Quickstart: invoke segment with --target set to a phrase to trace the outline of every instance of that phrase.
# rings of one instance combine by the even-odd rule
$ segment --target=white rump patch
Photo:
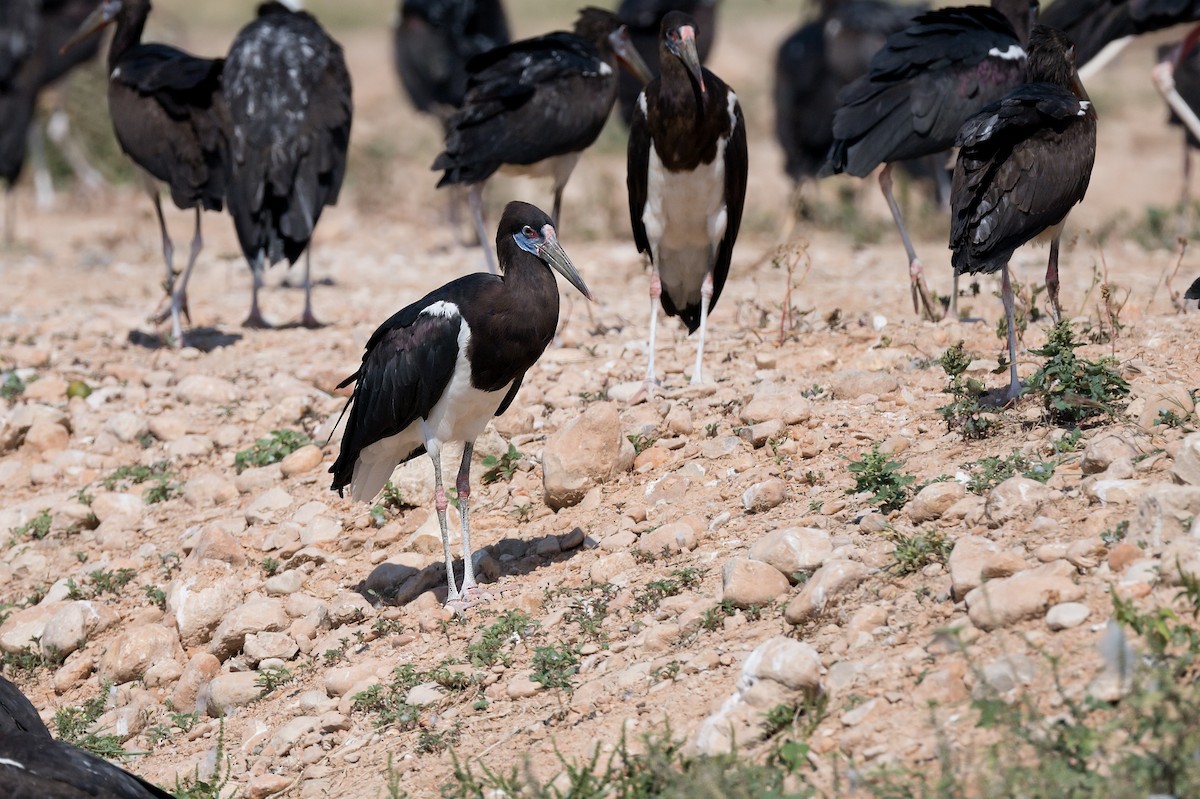
[[[637,103],[637,107],[643,117],[647,117],[648,113],[646,95],[644,91],[639,93]]]
[[[0,758],[0,766],[10,766],[26,770],[26,767],[21,763],[11,759],[5,758]]]
[[[443,301],[438,301],[427,307],[420,312],[420,315],[439,316],[446,318],[454,318],[460,316],[460,312],[458,306],[454,303]]]
[[[1009,45],[1009,47],[1003,51],[994,47],[988,51],[988,56],[996,57],[1005,60],[1021,60],[1027,57],[1026,52],[1018,45]]]

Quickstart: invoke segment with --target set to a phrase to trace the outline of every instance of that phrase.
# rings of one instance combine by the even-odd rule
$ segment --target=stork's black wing
[[[214,95],[220,90],[220,79],[223,63],[221,59],[200,58],[165,44],[140,44],[129,51],[111,77],[115,80],[145,96],[152,96],[173,118],[184,119],[191,115],[195,109],[211,107]]]
[[[444,392],[453,374],[459,351],[459,337],[463,322],[458,303],[478,288],[477,284],[501,280],[496,275],[470,274],[445,285],[393,315],[376,330],[368,341],[361,367],[338,387],[355,385],[339,456],[330,471],[334,476],[332,488],[341,491],[353,478],[354,467],[361,451],[377,441],[397,434],[420,418],[427,416]]]
[[[835,140],[822,174],[845,172],[862,178],[883,162],[917,158],[947,149],[964,121],[989,102],[999,99],[1023,79],[1026,55],[1009,21],[991,8],[972,6],[937,10],[916,17],[910,26],[888,37],[885,45],[872,59],[869,72],[842,89],[838,98],[841,105],[834,118],[833,132]]]
[[[1063,31],[1076,46],[1076,64],[1082,66],[1096,56],[1107,44],[1122,38],[1161,29],[1176,24],[1200,19],[1200,0],[1055,0],[1041,12],[1040,22]]]
[[[1063,88],[1047,84],[1027,84],[968,120],[955,143],[960,147],[952,184],[951,248],[956,272],[993,272],[1003,267],[1014,250],[1063,219],[1072,206],[1082,199],[1089,183],[1095,152],[1096,119],[1089,104]]]
[[[50,733],[42,721],[36,709],[24,694],[10,681],[0,675],[0,734],[26,734],[32,737],[50,738]]]
[[[28,58],[35,48],[38,29],[40,4],[39,0],[5,0],[0,5],[0,91],[4,91],[16,74],[22,63]]]
[[[172,795],[119,767],[66,743],[18,732],[14,733],[0,733],[0,786],[6,799],[172,799]]]
[[[638,251],[646,253],[653,259],[653,255],[643,221],[643,216],[648,190],[648,174],[650,150],[653,144],[646,114],[645,92],[658,91],[659,79],[655,78],[647,87],[641,96],[631,119],[627,149],[627,188],[633,237]]]
[[[235,39],[225,63],[223,85],[231,123],[228,200],[244,255],[252,262],[262,251],[271,264],[285,258],[294,263],[307,246],[324,207],[336,203],[344,175],[352,117],[351,81],[341,48],[308,13],[281,10],[264,14],[244,28]]]
[[[573,33],[558,32],[493,49],[470,60],[467,66],[470,75],[462,109],[449,119],[445,150],[434,162],[433,169],[447,171],[438,185],[482,182],[504,163],[530,165],[551,157],[585,149],[596,139],[611,108],[615,79],[612,69],[587,42]],[[573,98],[595,98],[603,101],[594,107],[581,107]]]
[[[1185,294],[1185,299],[1193,300],[1200,299],[1200,278],[1197,278],[1188,289]]]
[[[710,304],[710,312],[716,305],[729,272],[733,249],[740,227],[748,178],[748,156],[747,137],[744,117],[739,103],[733,102],[733,124],[724,152],[725,199],[726,205],[726,226],[724,235],[719,244],[714,269],[714,289]],[[706,72],[705,77],[706,84],[715,77]],[[732,95],[732,90],[726,88]]]

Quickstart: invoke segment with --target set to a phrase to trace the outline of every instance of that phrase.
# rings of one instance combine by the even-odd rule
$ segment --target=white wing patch
[[[421,311],[419,315],[435,316],[439,316],[449,319],[461,316],[458,306],[453,303],[445,301],[439,301],[432,304]]]
[[[1077,116],[1084,116],[1092,104],[1088,101],[1079,101],[1080,110],[1077,112]]]
[[[1013,44],[1008,46],[1009,47],[1002,51],[998,48],[994,47],[988,51],[988,56],[996,57],[1005,60],[1024,60],[1027,56],[1026,52],[1018,45]]]
[[[26,770],[26,767],[21,763],[11,759],[5,758],[0,758],[0,766],[9,766]]]

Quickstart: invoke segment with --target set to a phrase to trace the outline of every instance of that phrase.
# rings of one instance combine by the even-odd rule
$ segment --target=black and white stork
[[[474,442],[492,417],[502,414],[513,401],[525,375],[552,341],[558,323],[559,295],[552,268],[590,300],[591,293],[559,243],[552,222],[538,207],[513,201],[506,206],[494,239],[503,274],[475,273],[454,280],[393,315],[369,338],[360,368],[340,385],[355,383],[339,455],[332,467],[332,488],[341,494],[348,485],[352,499],[369,502],[382,490],[396,466],[425,452],[433,459],[435,479],[435,505],[441,529],[448,583],[447,605],[461,611],[480,597],[473,570],[469,530],[470,465]],[[458,506],[462,521],[464,576],[461,587],[455,584],[441,465],[441,447],[452,440],[465,443],[456,482]]]
[[[402,0],[394,33],[394,64],[402,85],[417,110],[437,117],[444,125],[452,113],[461,107],[468,80],[466,64],[473,57],[510,42],[511,38],[505,12],[500,0]]]
[[[670,11],[675,10],[690,14],[697,22],[697,51],[701,65],[706,63],[714,42],[716,27],[716,11],[718,0],[622,0],[617,10],[617,15],[626,26],[632,43],[653,74],[658,74],[659,66],[658,59],[662,19]],[[646,83],[628,72],[622,72],[619,79],[618,104],[623,121],[629,126],[636,110],[637,99]]]
[[[992,7],[972,6],[936,10],[916,17],[910,26],[888,37],[885,46],[873,57],[869,72],[842,90],[833,126],[834,140],[821,176],[842,172],[864,178],[883,163],[878,181],[906,249],[914,309],[935,320],[942,317],[941,309],[936,310],[925,283],[923,265],[918,258],[892,191],[892,166],[895,161],[918,158],[949,150],[962,123],[985,105],[1000,98],[1024,79],[1028,30],[1037,9],[1037,0],[992,0]]]
[[[1184,213],[1188,212],[1187,205],[1190,198],[1191,166],[1191,151],[1200,147],[1200,120],[1195,111],[1200,105],[1200,26],[1196,26],[1179,44],[1159,47],[1159,61],[1153,72],[1153,81],[1171,109],[1169,124],[1183,127],[1185,131],[1184,139],[1181,202],[1184,206]]]
[[[1200,300],[1200,278],[1197,278],[1186,291],[1184,297],[1187,300]]]
[[[161,231],[173,338],[177,347],[183,343],[180,315],[187,313],[186,287],[201,247],[201,210],[222,210],[225,193],[227,116],[221,95],[222,59],[198,58],[170,45],[140,42],[151,7],[150,0],[102,0],[67,47],[113,22],[116,26],[108,56],[109,83],[108,98],[110,115],[119,146],[147,176],[147,188],[154,204]],[[195,229],[187,266],[177,281],[173,263],[174,248],[165,224],[157,180],[167,184],[176,207],[195,210]]]
[[[708,316],[718,300],[729,271],[733,248],[739,231],[748,177],[746,124],[735,92],[698,61],[695,20],[683,12],[670,12],[662,21],[660,53],[661,76],[650,82],[640,97],[629,135],[627,181],[632,228],[638,251],[649,254],[652,270],[650,285],[649,357],[646,375],[647,393],[656,382],[654,355],[659,301],[668,316],[679,316],[690,332],[701,330],[691,384],[702,383],[702,363]]]
[[[466,185],[476,230],[491,272],[497,271],[487,241],[482,205],[482,185],[497,169],[554,179],[553,220],[559,225],[562,191],[583,151],[598,138],[616,100],[618,81],[616,71],[619,61],[647,81],[648,71],[629,40],[625,27],[612,12],[588,6],[581,11],[572,32],[556,32],[498,47],[472,59],[467,66],[469,77],[463,107],[448,122],[445,151],[436,158],[432,169],[445,171],[437,186]]]
[[[868,71],[872,57],[885,43],[887,37],[907,27],[916,15],[927,10],[926,5],[902,5],[882,0],[822,0],[817,18],[804,23],[782,42],[776,55],[774,81],[775,133],[786,158],[785,171],[799,187],[815,179],[833,144],[833,119],[838,106],[837,95],[844,87]]]
[[[0,675],[0,794],[9,799],[169,799],[172,795],[129,772],[70,744],[53,739],[34,707],[15,685]]]
[[[300,324],[309,328],[320,327],[312,309],[310,240],[324,208],[336,203],[344,176],[353,110],[350,79],[341,48],[309,13],[292,10],[277,1],[260,5],[257,18],[239,31],[224,62],[223,89],[230,119],[227,200],[244,256],[253,274],[252,306],[243,326],[270,328],[261,313],[258,298],[264,268],[284,259],[293,264],[305,254],[305,304]]]
[[[26,158],[28,142],[40,147],[40,142],[31,129],[36,110],[39,93],[74,68],[94,58],[100,49],[100,36],[93,36],[64,54],[59,51],[94,6],[94,0],[6,0],[0,7],[0,121],[0,178],[6,183],[6,193],[11,192],[21,173]],[[5,240],[11,242],[13,237],[12,208],[9,198],[5,218]]]
[[[1010,383],[1006,397],[1010,402],[1019,397],[1021,389],[1017,372],[1013,299],[1008,264],[1014,250],[1046,231],[1052,231],[1047,283],[1056,318],[1060,315],[1057,297],[1058,242],[1063,221],[1073,206],[1083,199],[1090,180],[1096,149],[1096,113],[1075,71],[1071,43],[1060,31],[1038,24],[1030,35],[1028,81],[965,122],[955,143],[960,147],[952,182],[952,213],[950,243],[955,273],[1002,273],[1002,295],[1007,319]]]

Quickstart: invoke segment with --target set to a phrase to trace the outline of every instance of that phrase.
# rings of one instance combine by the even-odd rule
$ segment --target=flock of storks
[[[360,368],[341,385],[353,388],[331,488],[364,502],[376,498],[398,464],[427,452],[435,466],[435,504],[443,538],[448,606],[460,612],[489,596],[475,581],[470,540],[470,468],[475,438],[514,401],[524,376],[554,338],[560,313],[556,271],[588,299],[593,295],[558,240],[563,189],[582,152],[595,141],[617,102],[628,125],[627,186],[633,240],[651,264],[649,346],[644,395],[658,385],[654,356],[658,307],[700,334],[691,383],[701,383],[706,321],[727,280],[748,184],[746,121],[734,90],[701,64],[712,42],[716,0],[625,0],[617,12],[583,8],[573,29],[512,43],[500,0],[404,0],[395,33],[397,70],[415,106],[442,120],[446,148],[433,162],[444,186],[463,187],[490,269],[453,280],[393,315],[370,336]],[[934,10],[873,0],[822,0],[819,15],[783,43],[776,63],[776,130],[796,182],[840,172],[863,177],[875,171],[906,250],[915,309],[934,320],[957,310],[933,301],[892,190],[893,165],[933,177],[950,211],[953,273],[1000,273],[1009,329],[1010,401],[1020,396],[1008,262],[1015,249],[1043,233],[1052,238],[1046,278],[1052,314],[1059,316],[1057,265],[1062,224],[1087,190],[1095,154],[1097,117],[1075,67],[1112,51],[1131,35],[1200,18],[1200,0],[1056,0],[1039,16],[1038,0],[992,0],[992,5]],[[248,326],[265,326],[256,296],[265,266],[304,255],[323,208],[336,202],[344,174],[352,114],[350,78],[341,49],[308,13],[269,1],[236,37],[225,59],[198,58],[166,45],[141,42],[150,0],[7,0],[0,8],[0,165],[11,184],[18,172],[38,90],[96,51],[98,29],[116,24],[108,56],[110,114],[120,146],[145,174],[161,227],[173,335],[181,342],[187,282],[201,246],[200,211],[228,206],[255,283]],[[66,782],[90,779],[85,795],[129,798],[164,795],[116,768],[52,741],[23,696],[0,677],[0,784],[22,796],[73,796]],[[482,186],[499,169],[553,178],[553,214],[519,201],[507,204],[496,230],[493,262],[483,215]],[[1196,143],[1200,126],[1187,101],[1199,85],[1198,31],[1166,54],[1154,79]],[[456,482],[464,561],[461,585],[455,579],[440,451],[451,440],[465,444]],[[187,264],[179,275],[158,198],[162,182],[179,208],[196,210],[196,227]],[[303,325],[315,327],[308,271]],[[51,752],[66,767],[47,767]]]

